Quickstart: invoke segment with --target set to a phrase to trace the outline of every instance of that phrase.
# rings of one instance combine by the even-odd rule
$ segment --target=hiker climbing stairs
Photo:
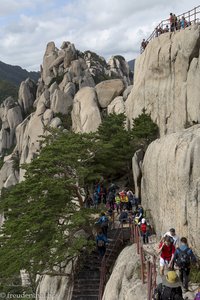
[[[87,255],[82,261],[81,259],[82,265],[77,272],[74,279],[74,287],[72,296],[72,300],[98,300],[99,295],[100,275],[101,261],[97,252],[98,251],[94,251]],[[121,238],[117,238],[118,236],[118,229],[114,229],[108,230],[108,238],[109,242],[106,251],[105,255],[106,269],[109,271],[114,264],[125,243],[130,240],[130,228],[122,228],[123,232]],[[109,272],[105,275],[109,276]],[[107,280],[110,278],[106,278]]]

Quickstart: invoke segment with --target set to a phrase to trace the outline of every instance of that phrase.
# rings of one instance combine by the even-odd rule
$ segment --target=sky
[[[173,0],[168,1],[160,0],[0,0],[0,61],[13,65],[18,65],[25,69],[38,71],[43,60],[43,56],[48,42],[53,41],[59,49],[63,41],[69,41],[75,45],[76,49],[83,51],[90,50],[102,56],[107,60],[113,55],[122,55],[128,61],[138,56],[140,47],[141,40],[148,37],[156,26],[163,20],[168,18],[170,11],[178,15],[200,5],[198,0]]]

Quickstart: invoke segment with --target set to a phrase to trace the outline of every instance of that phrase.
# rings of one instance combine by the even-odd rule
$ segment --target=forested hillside
[[[9,82],[4,80],[0,80],[0,103],[8,97],[11,96],[15,99],[17,99],[18,91],[18,87],[15,85]]]
[[[34,80],[37,81],[40,75],[40,73],[38,72],[28,72],[27,70],[23,69],[19,66],[14,66],[4,63],[0,61],[0,80],[5,80],[17,86],[24,80],[29,77]]]

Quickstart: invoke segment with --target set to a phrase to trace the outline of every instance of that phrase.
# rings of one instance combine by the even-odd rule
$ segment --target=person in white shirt
[[[169,231],[164,234],[164,238],[165,236],[169,236],[173,239],[173,243],[176,248],[179,247],[180,243],[180,239],[178,235],[177,236],[174,228],[171,228]]]

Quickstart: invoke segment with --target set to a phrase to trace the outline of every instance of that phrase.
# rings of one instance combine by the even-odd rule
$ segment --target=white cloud
[[[197,6],[197,1],[175,0],[171,3],[158,0],[142,0],[138,1],[122,0],[63,0],[7,0],[5,4],[1,4],[0,33],[1,42],[0,46],[1,60],[8,63],[16,65],[17,64],[29,70],[33,68],[38,70],[42,60],[46,45],[50,41],[54,40],[59,48],[63,40],[68,40],[74,43],[77,49],[84,51],[89,49],[107,58],[114,54],[119,54],[124,55],[127,60],[135,57],[139,53],[140,43],[143,37],[146,38],[160,20],[168,18],[170,12],[180,13]]]

